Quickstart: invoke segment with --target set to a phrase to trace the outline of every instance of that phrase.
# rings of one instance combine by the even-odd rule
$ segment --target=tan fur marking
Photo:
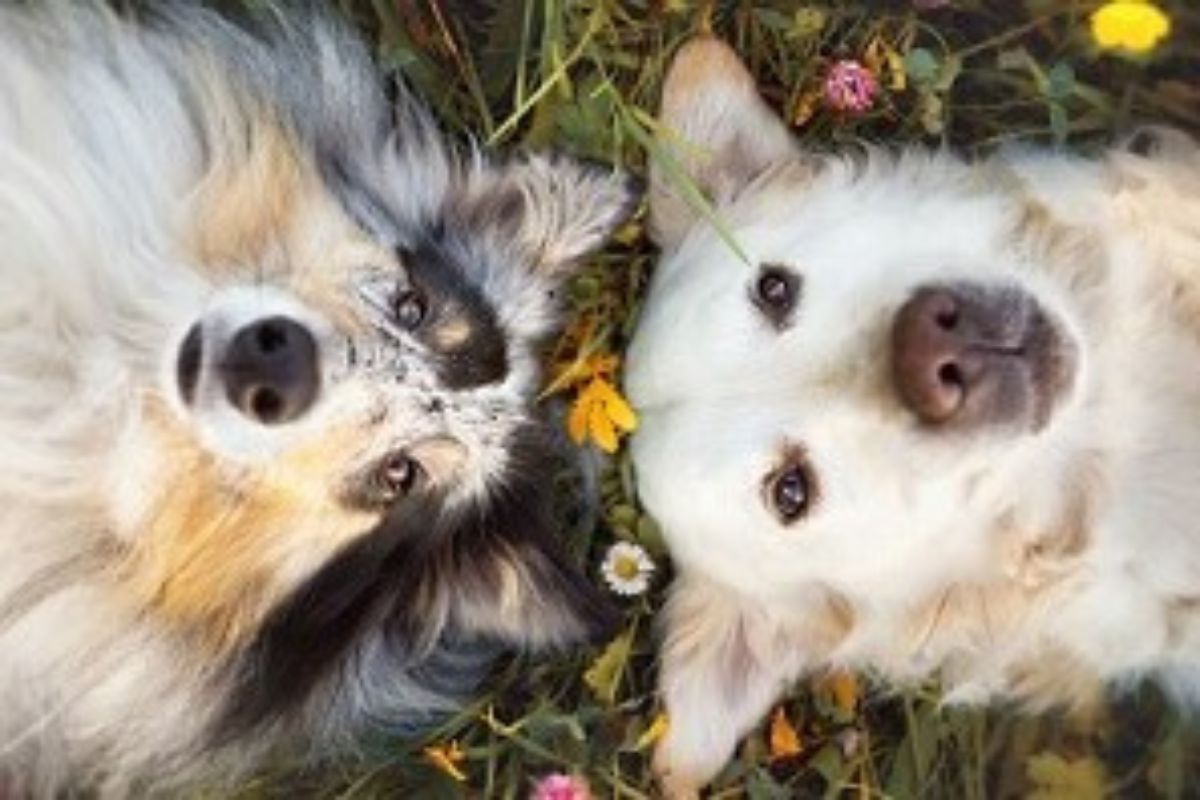
[[[1086,303],[1095,297],[1106,281],[1109,273],[1108,257],[1103,243],[1089,232],[1070,225],[1055,216],[1049,208],[1023,194],[1021,210],[1014,231],[1014,241],[1023,242],[1037,264],[1062,280],[1075,298]]]
[[[244,143],[229,143],[227,136],[222,139],[224,149],[195,196],[190,244],[191,256],[216,278],[232,273],[243,279],[250,276],[284,279],[288,289],[342,330],[355,331],[365,327],[347,280],[354,268],[399,268],[396,256],[378,245],[347,216],[337,200],[328,192],[312,164],[298,154],[294,141],[272,120],[262,119],[253,124]]]
[[[342,544],[370,528],[373,516],[341,507],[330,494],[329,483],[333,465],[344,464],[362,443],[352,431],[329,431],[317,442],[281,458],[270,472],[232,474],[222,471],[211,457],[160,416],[160,431],[177,465],[172,474],[182,476],[163,495],[163,500],[151,511],[141,536],[134,542],[124,568],[127,580],[153,612],[215,652],[224,652],[243,640],[256,626],[271,604]]]
[[[468,319],[463,316],[454,316],[435,327],[433,334],[437,347],[443,350],[456,350],[469,340],[472,334],[472,328]]]
[[[263,120],[252,126],[244,152],[223,155],[204,182],[196,197],[192,249],[201,264],[213,269],[254,267],[266,261],[269,249],[277,243],[292,223],[306,179],[294,146],[276,124]]]
[[[997,527],[997,541],[1007,574],[1022,585],[1031,588],[1048,584],[1067,574],[1078,564],[1091,542],[1095,508],[1106,489],[1102,455],[1095,452],[1084,452],[1076,459],[1071,481],[1064,486],[1065,498],[1061,512],[1055,523],[1032,530],[1025,529],[1014,521],[1015,512],[1003,514]]]
[[[1043,709],[1060,706],[1066,707],[1076,714],[1085,713],[1100,706],[1104,697],[1104,685],[1099,675],[1071,653],[1061,648],[1052,647],[1041,650],[1036,656],[1019,662],[1006,671],[1007,689],[1027,703],[1031,709]]]

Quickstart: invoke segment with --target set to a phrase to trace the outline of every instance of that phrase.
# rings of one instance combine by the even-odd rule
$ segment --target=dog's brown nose
[[[902,401],[924,422],[938,424],[954,421],[967,409],[973,392],[986,383],[992,360],[1010,350],[1002,335],[1008,302],[984,302],[982,297],[950,287],[934,286],[919,289],[899,310],[894,320],[892,335],[892,361],[894,382]]]

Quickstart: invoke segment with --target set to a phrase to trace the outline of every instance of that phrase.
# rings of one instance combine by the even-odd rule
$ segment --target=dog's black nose
[[[894,318],[891,338],[893,381],[901,400],[923,423],[961,428],[989,422],[1016,422],[1029,417],[1037,426],[1044,422],[1056,398],[1069,382],[1071,359],[1062,339],[1034,299],[1025,292],[1009,287],[991,287],[965,283],[921,287],[903,304]]]
[[[229,345],[219,368],[228,400],[246,416],[266,425],[285,423],[296,419],[309,409],[316,397],[319,387],[318,345],[311,333],[299,323],[284,317],[271,317],[257,322],[238,331]]]

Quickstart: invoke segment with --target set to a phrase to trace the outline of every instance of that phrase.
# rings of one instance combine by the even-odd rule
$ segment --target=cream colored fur
[[[823,157],[801,151],[759,97],[735,55],[719,41],[699,38],[680,51],[665,84],[662,141],[716,204],[715,214],[748,257],[746,264],[657,167],[652,177],[652,218],[664,251],[629,358],[627,387],[643,421],[632,445],[641,496],[663,527],[679,573],[665,617],[661,688],[672,725],[655,758],[667,794],[688,797],[717,773],[742,738],[799,676],[832,668],[871,669],[899,683],[940,675],[951,703],[1016,699],[1039,705],[1088,702],[1103,686],[1159,676],[1183,697],[1200,694],[1200,282],[1200,150],[1181,136],[1165,133],[1149,157],[1116,148],[1097,160],[1016,151],[970,165],[948,153],[915,151]],[[891,386],[887,339],[896,308],[920,285],[955,279],[1021,287],[1054,316],[1079,350],[1074,385],[1046,426],[1036,433],[998,429],[953,436],[921,426]],[[802,447],[820,488],[807,517],[783,527],[764,505],[762,483],[784,446]],[[795,321],[781,332],[765,322],[748,297],[762,263],[786,263],[804,277]]]

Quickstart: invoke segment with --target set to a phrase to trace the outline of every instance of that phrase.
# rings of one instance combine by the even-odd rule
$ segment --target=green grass
[[[1132,59],[1097,53],[1086,20],[1098,3],[1069,0],[953,0],[947,8],[918,12],[905,0],[878,3],[656,0],[500,0],[496,4],[440,0],[344,0],[340,3],[377,45],[383,64],[404,74],[453,132],[505,151],[551,147],[644,174],[659,86],[672,51],[702,25],[709,25],[742,52],[770,102],[795,122],[798,137],[815,147],[853,141],[945,143],[975,153],[1012,141],[1086,149],[1138,124],[1156,122],[1200,132],[1200,9],[1186,0],[1163,3],[1175,22],[1171,38],[1146,58]],[[1200,730],[1180,720],[1151,689],[1142,689],[1089,719],[941,709],[934,689],[900,693],[868,682],[857,709],[840,707],[821,684],[800,685],[785,706],[803,741],[799,755],[770,762],[765,730],[750,736],[711,793],[720,798],[856,797],[1089,797],[1101,789],[1117,796],[1193,797],[1200,782]],[[624,603],[628,629],[598,665],[599,651],[556,658],[515,658],[499,666],[484,695],[421,742],[376,742],[369,759],[316,775],[271,776],[244,788],[246,797],[288,793],[343,798],[526,797],[533,779],[553,770],[584,775],[598,797],[654,797],[644,736],[656,713],[654,615],[665,594],[667,563],[655,526],[637,506],[627,457],[621,452],[603,469],[598,516],[585,514],[568,527],[593,576],[603,549],[616,538],[638,541],[654,553],[662,569],[649,595]],[[628,340],[654,258],[638,217],[574,282],[571,299],[574,318],[594,322],[585,347],[620,352]],[[858,117],[839,116],[809,102],[830,59],[862,56],[871,50],[894,54],[882,77],[887,88],[873,111]],[[461,743],[466,781],[458,783],[421,756],[424,744]],[[579,486],[564,477],[563,500],[586,509]]]

